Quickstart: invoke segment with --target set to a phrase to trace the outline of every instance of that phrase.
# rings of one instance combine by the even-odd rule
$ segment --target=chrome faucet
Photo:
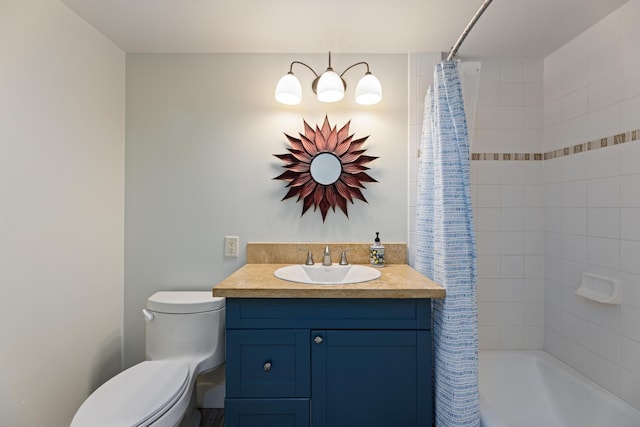
[[[325,266],[331,266],[332,264],[332,262],[330,252],[328,245],[326,245],[323,254],[323,258],[322,265]]]

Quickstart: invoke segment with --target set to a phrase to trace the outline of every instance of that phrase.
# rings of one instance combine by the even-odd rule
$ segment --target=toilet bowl
[[[145,346],[147,360],[127,369],[106,382],[87,398],[73,418],[71,427],[145,427],[170,427],[199,425],[199,414],[196,410],[196,379],[200,374],[224,369],[225,299],[212,296],[210,291],[194,292],[158,292],[150,297],[143,312],[147,322]],[[210,379],[207,384],[216,388],[218,407],[222,407],[224,396],[224,384],[210,384]],[[211,375],[207,378],[224,378],[224,375]],[[199,387],[198,392],[207,392]]]

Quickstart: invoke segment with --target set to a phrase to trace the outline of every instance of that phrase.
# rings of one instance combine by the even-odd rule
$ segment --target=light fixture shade
[[[289,72],[278,81],[275,92],[275,97],[278,102],[288,105],[296,105],[301,102],[302,94],[302,89],[299,81],[292,72]]]
[[[382,95],[382,89],[379,80],[372,74],[368,72],[360,80],[357,85],[355,93],[355,98],[357,103],[363,105],[372,105],[380,102]]]
[[[330,69],[327,69],[320,77],[317,84],[317,99],[322,102],[337,102],[344,98],[344,85],[342,79],[337,73]]]

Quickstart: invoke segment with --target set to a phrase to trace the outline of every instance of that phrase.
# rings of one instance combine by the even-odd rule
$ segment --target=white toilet
[[[146,360],[122,372],[105,383],[86,399],[73,418],[71,427],[137,427],[148,426],[157,427],[198,426],[200,419],[199,413],[196,409],[195,385],[198,375],[216,368],[220,370],[224,369],[225,346],[225,298],[212,297],[210,291],[194,292],[157,292],[148,299],[146,307],[143,311],[146,321]],[[208,394],[207,400],[211,408],[223,408],[224,392],[224,375],[213,375],[208,378],[222,378],[221,384],[208,384],[217,389]]]

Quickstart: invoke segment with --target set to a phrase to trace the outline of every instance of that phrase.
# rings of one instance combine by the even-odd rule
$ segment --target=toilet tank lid
[[[147,309],[155,312],[168,313],[183,314],[204,312],[218,310],[225,306],[225,298],[221,297],[213,297],[211,291],[162,291],[154,293],[147,301]]]

